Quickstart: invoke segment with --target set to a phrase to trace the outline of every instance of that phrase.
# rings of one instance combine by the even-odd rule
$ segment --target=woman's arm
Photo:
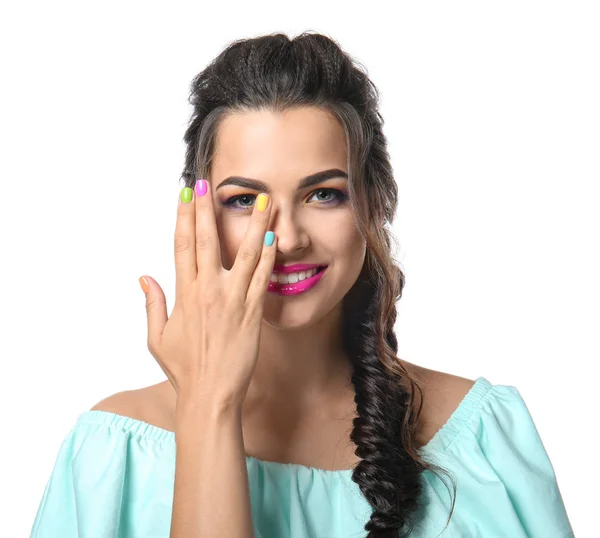
[[[209,404],[198,397],[185,398],[179,397],[177,404],[175,436],[176,440],[176,465],[173,507],[170,538],[254,538],[248,480],[243,439],[241,406],[231,406],[219,405],[212,400]]]

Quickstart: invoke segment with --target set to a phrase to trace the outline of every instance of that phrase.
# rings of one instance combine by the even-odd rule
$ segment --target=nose
[[[305,249],[310,245],[310,237],[304,224],[300,222],[296,215],[292,211],[282,212],[274,205],[272,209],[271,218],[268,229],[274,232],[277,238],[277,250],[284,255],[288,255],[296,253]]]

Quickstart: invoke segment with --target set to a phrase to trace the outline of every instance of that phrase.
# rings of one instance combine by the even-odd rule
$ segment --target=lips
[[[327,267],[325,265],[323,270],[317,272],[312,276],[296,283],[286,283],[288,284],[270,282],[268,286],[268,291],[279,295],[288,296],[302,294],[313,288],[322,278]]]

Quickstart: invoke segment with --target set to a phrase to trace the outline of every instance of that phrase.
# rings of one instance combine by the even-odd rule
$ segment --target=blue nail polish
[[[266,246],[272,246],[273,242],[274,242],[275,236],[274,232],[270,231],[267,231],[265,235],[264,242]]]

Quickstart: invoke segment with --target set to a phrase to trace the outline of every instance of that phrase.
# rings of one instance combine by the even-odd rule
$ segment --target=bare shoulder
[[[97,410],[109,412],[139,420],[167,430],[172,430],[172,419],[170,410],[165,404],[166,392],[164,382],[146,387],[118,392],[103,399],[92,407],[91,410]]]
[[[423,405],[421,414],[419,418],[420,430],[417,441],[420,446],[427,444],[439,429],[444,426],[459,406],[476,381],[471,379],[448,373],[429,369],[417,366],[419,373],[418,378],[421,383],[423,394]]]
[[[429,384],[429,391],[432,402],[438,407],[445,408],[452,413],[460,403],[475,383],[475,380],[444,372],[432,370],[428,370],[427,373]]]

